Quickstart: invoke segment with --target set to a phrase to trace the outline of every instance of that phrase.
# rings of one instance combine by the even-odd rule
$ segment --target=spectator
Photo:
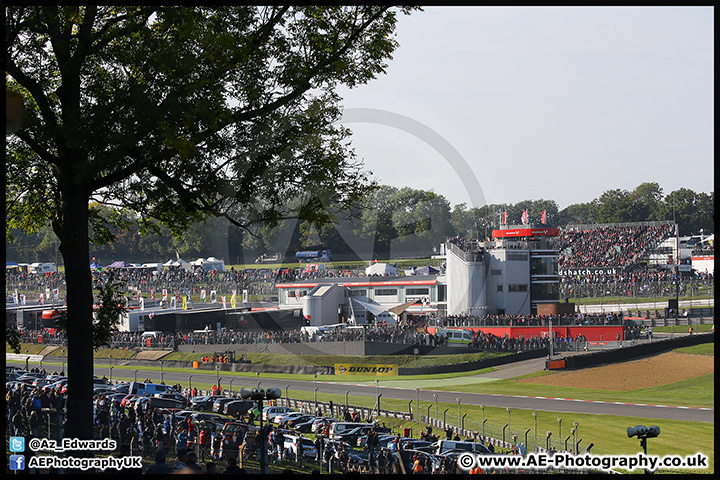
[[[166,461],[166,455],[163,449],[158,449],[155,454],[155,463],[149,467],[145,472],[145,474],[166,474],[171,473],[174,469],[165,463]]]

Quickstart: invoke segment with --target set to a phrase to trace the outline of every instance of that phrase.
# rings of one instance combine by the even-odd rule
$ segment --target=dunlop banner
[[[385,376],[398,376],[398,365],[362,364],[335,364],[335,375],[353,375],[357,374]]]

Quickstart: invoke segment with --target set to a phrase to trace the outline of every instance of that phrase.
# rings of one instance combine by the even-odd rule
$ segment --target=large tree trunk
[[[64,438],[93,439],[93,408],[92,403],[94,366],[93,361],[93,311],[92,278],[89,266],[89,236],[88,197],[79,189],[70,187],[63,192],[64,208],[60,251],[64,258],[67,289],[67,330],[68,364],[67,428],[64,432]]]

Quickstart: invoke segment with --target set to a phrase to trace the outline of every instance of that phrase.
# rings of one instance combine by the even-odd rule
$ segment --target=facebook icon
[[[9,466],[11,470],[24,470],[25,468],[25,456],[23,455],[11,455],[10,457]]]

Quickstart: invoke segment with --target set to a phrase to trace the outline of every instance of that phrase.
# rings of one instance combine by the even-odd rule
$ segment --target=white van
[[[55,263],[31,263],[28,268],[29,273],[35,273],[39,274],[56,272],[56,267]]]
[[[161,336],[163,332],[161,331],[146,331],[142,333],[141,338],[144,339],[149,337],[154,338]]]
[[[136,382],[131,382],[128,390],[128,394],[132,394],[146,396],[151,396],[160,393],[168,393],[173,392],[172,387],[163,384],[159,384]]]
[[[470,331],[462,329],[449,329],[437,328],[437,334],[447,338],[447,345],[452,346],[466,346],[472,343],[473,339],[473,335]]]

